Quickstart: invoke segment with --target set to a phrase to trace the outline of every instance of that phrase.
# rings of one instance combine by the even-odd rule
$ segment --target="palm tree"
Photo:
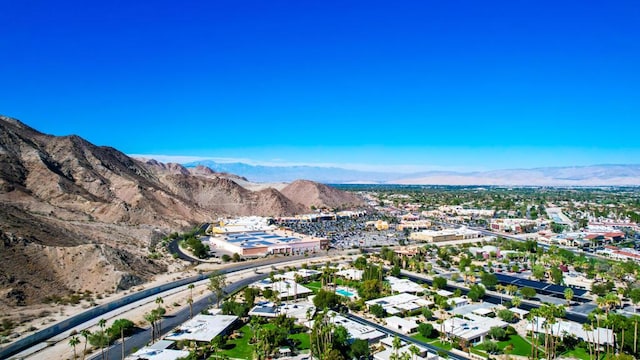
[[[415,359],[420,352],[419,348],[413,344],[411,344],[408,350],[411,354],[411,360],[415,360]]]
[[[155,310],[158,316],[157,317],[158,327],[157,332],[157,334],[159,337],[162,331],[161,323],[162,321],[162,317],[166,311],[162,306],[161,306],[164,302],[162,297],[158,296],[155,300],[155,302],[158,306]]]
[[[590,339],[589,336],[590,333],[593,334],[592,332],[593,328],[589,323],[584,323],[582,326],[587,338],[587,344],[589,352],[590,358],[593,358],[593,352],[592,347],[593,339]]]
[[[84,329],[80,331],[80,335],[84,337],[84,346],[82,359],[84,360],[86,356],[86,347],[87,349],[88,338],[91,334],[91,333],[88,329]]]
[[[101,335],[104,335],[104,329],[106,325],[106,320],[103,318],[98,321],[98,326],[100,327],[103,334]],[[102,359],[105,360],[104,345],[102,341],[101,342],[100,344],[101,350]]]
[[[144,318],[146,321],[150,323],[151,327],[151,343],[155,342],[156,333],[155,322],[157,321],[158,317],[158,316],[156,312],[152,310],[151,312],[147,313],[145,313]]]
[[[522,301],[522,298],[518,296],[514,296],[511,300],[512,305],[516,308],[518,308]]]
[[[72,336],[69,341],[69,345],[73,348],[73,351],[74,355],[73,356],[74,360],[77,359],[76,347],[80,342],[80,341],[77,336]]]
[[[190,290],[190,296],[187,302],[189,302],[188,303],[190,307],[190,318],[193,318],[193,310],[192,306],[193,302],[193,290],[195,286],[193,283],[188,285],[188,289]]]
[[[567,287],[564,291],[564,296],[567,301],[567,306],[571,305],[571,302],[574,296],[574,291],[570,288]]]
[[[398,353],[401,346],[401,341],[399,337],[397,336],[395,336],[392,342],[392,346],[394,353],[395,357],[393,358],[398,359],[399,356]]]
[[[192,299],[191,297],[187,299],[187,303],[189,304],[190,315],[190,319],[194,318],[193,317],[193,306],[192,308],[193,302],[193,297]]]

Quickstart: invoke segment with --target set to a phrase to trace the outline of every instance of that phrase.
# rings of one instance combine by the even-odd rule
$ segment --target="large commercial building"
[[[251,232],[212,236],[208,239],[212,248],[238,254],[247,257],[265,256],[271,254],[300,254],[322,250],[328,248],[330,240],[322,238],[285,236],[259,231],[257,232]]]
[[[448,229],[437,231],[429,230],[425,230],[417,232],[410,233],[410,239],[415,241],[432,242],[437,242],[452,241],[472,239],[479,238],[482,234],[478,231],[472,230],[462,227],[464,228],[452,229]]]

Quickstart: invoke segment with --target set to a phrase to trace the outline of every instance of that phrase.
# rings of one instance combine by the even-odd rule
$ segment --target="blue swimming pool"
[[[347,297],[352,297],[355,295],[351,292],[343,289],[337,289],[336,292],[338,294]]]

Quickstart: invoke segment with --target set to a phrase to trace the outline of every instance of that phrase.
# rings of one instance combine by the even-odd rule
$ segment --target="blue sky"
[[[147,154],[248,161],[253,163],[342,165],[354,168],[412,170],[444,169],[465,170],[639,162],[640,150],[636,137],[640,128],[640,25],[640,1],[591,2],[577,1],[239,1],[77,1],[0,1],[0,17],[3,27],[0,37],[0,113],[17,118],[41,131],[57,135],[77,134],[97,144],[113,146],[128,154]]]

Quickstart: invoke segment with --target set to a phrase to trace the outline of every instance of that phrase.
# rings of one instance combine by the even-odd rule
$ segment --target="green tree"
[[[76,346],[79,345],[80,341],[78,337],[76,336],[72,336],[69,341],[69,345],[73,348],[73,356],[74,360],[78,358],[77,357]]]
[[[566,288],[564,291],[564,296],[567,301],[567,305],[570,305],[572,300],[574,296],[574,291],[570,288]]]
[[[491,273],[483,272],[481,276],[481,281],[484,286],[488,289],[494,289],[498,283],[498,280],[496,275]]]
[[[384,308],[380,305],[378,304],[374,304],[369,307],[369,312],[373,315],[378,318],[383,318],[386,316],[386,312]]]
[[[539,281],[541,281],[545,279],[546,275],[546,270],[544,266],[542,265],[534,265],[532,268],[532,276]]]
[[[418,326],[418,330],[419,334],[426,338],[431,338],[434,333],[435,328],[434,330],[432,323],[420,323]]]
[[[534,298],[537,295],[536,290],[530,287],[524,287],[520,289],[520,293],[524,299],[530,299]]]
[[[86,357],[86,352],[88,340],[91,335],[91,333],[88,329],[84,329],[80,331],[80,335],[84,338],[84,342],[83,355],[82,359],[84,360]]]
[[[365,359],[369,358],[370,354],[370,350],[368,341],[360,339],[355,339],[350,346],[350,352],[351,358],[360,359]]]
[[[101,356],[103,360],[105,360],[106,359],[104,351],[104,346],[108,346],[109,342],[108,338],[105,333],[104,329],[106,326],[106,320],[102,318],[98,321],[98,325],[100,328],[99,335],[97,331],[94,335],[95,339],[94,341],[98,343],[101,349]]]
[[[209,277],[210,282],[209,283],[209,289],[215,294],[216,298],[216,307],[220,308],[219,307],[220,302],[225,294],[225,289],[227,286],[227,281],[225,275],[219,272],[213,272]]]
[[[559,285],[563,283],[563,273],[561,269],[557,267],[552,267],[550,271],[551,278],[554,284],[555,284]]]
[[[337,295],[333,292],[324,290],[325,289],[320,289],[316,295],[313,299],[314,306],[319,310],[330,309],[336,309],[341,303],[341,299],[339,295]]]
[[[488,333],[489,336],[494,340],[502,340],[506,337],[506,333],[505,329],[495,326],[497,327],[491,327]]]
[[[515,314],[511,311],[507,309],[501,309],[503,310],[499,310],[497,315],[500,318],[504,321],[509,323],[513,322],[515,318]]]
[[[472,301],[477,301],[480,299],[484,297],[486,292],[484,287],[480,285],[476,284],[475,284],[471,286],[469,291],[467,295]]]
[[[442,289],[446,287],[447,285],[447,279],[445,278],[436,276],[436,277],[433,278],[433,280],[432,284],[435,289]]]

